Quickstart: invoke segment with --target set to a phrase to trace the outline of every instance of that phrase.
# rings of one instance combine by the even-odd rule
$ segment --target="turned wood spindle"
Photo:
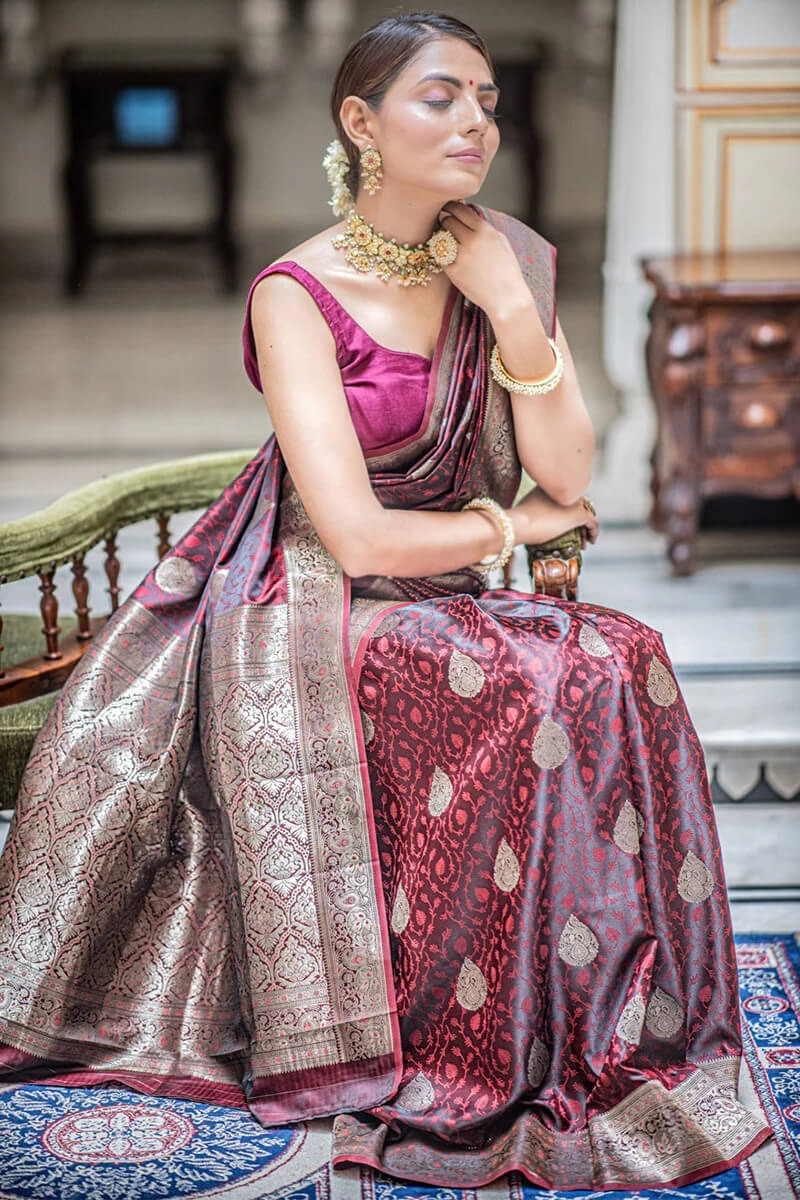
[[[86,577],[86,569],[83,554],[77,554],[73,560],[72,565],[72,588],[76,606],[75,611],[78,625],[77,640],[81,642],[89,640],[92,636],[89,621],[89,612],[88,601],[89,583]]]
[[[112,532],[107,536],[104,546],[106,555],[104,563],[105,571],[109,584],[108,591],[110,598],[112,614],[118,609],[120,590],[118,584],[120,569],[120,563],[117,556],[117,548],[116,533]]]
[[[57,623],[58,615],[58,602],[55,594],[54,567],[47,571],[38,572],[42,597],[40,604],[40,610],[44,624],[42,629],[46,642],[46,652],[43,657],[49,661],[56,660],[62,657],[58,644],[58,636],[61,631]]]
[[[169,516],[166,514],[158,514],[157,518],[158,532],[158,537],[157,552],[159,559],[163,557],[170,551],[171,547],[169,527]]]

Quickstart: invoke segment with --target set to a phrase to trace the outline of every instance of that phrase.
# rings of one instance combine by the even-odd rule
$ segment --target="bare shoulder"
[[[328,341],[332,340],[332,332],[318,305],[305,286],[290,275],[282,272],[274,272],[263,277],[255,286],[252,297],[252,315],[255,330],[269,335],[311,337]],[[336,253],[331,246],[332,238],[341,226],[337,225],[321,231],[278,256],[269,266],[287,262],[297,263],[324,284],[335,262]]]
[[[336,265],[340,257],[331,244],[334,236],[342,230],[344,222],[340,222],[320,231],[283,253],[269,265],[290,261],[296,263],[322,280]]]
[[[269,263],[267,269],[278,264],[290,262],[299,265],[325,285],[337,267],[337,253],[330,244],[344,224],[340,223],[324,229],[286,251]],[[298,296],[301,308],[308,308],[309,298],[305,288],[287,274],[275,272],[258,281],[253,293],[254,307],[263,308],[265,304],[265,297],[272,296],[281,307],[288,298]]]

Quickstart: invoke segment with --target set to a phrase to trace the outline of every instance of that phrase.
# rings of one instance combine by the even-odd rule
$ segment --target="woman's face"
[[[384,181],[387,185],[394,181],[406,187],[416,187],[441,197],[443,201],[471,196],[479,191],[499,146],[499,132],[494,115],[499,95],[485,59],[476,49],[460,39],[445,36],[427,43],[392,83],[378,112],[370,114],[369,122],[382,157]]]

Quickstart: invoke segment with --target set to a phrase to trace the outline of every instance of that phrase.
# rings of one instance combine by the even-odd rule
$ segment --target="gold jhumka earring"
[[[382,156],[377,148],[369,146],[361,150],[359,162],[360,174],[360,181],[368,195],[375,195],[380,189],[383,176],[382,169]]]

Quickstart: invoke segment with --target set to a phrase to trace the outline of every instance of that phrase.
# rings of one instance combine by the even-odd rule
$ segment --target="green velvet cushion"
[[[24,768],[36,736],[58,693],[54,691],[32,699],[0,708],[0,810],[13,808]],[[4,664],[17,663],[42,655],[46,646],[41,632],[42,620],[38,614],[4,613],[2,641],[4,645],[3,660]],[[75,629],[75,621],[73,617],[58,617],[63,636]]]
[[[10,809],[14,807],[22,775],[36,737],[46,716],[59,693],[55,691],[27,701],[0,708],[0,809]]]

